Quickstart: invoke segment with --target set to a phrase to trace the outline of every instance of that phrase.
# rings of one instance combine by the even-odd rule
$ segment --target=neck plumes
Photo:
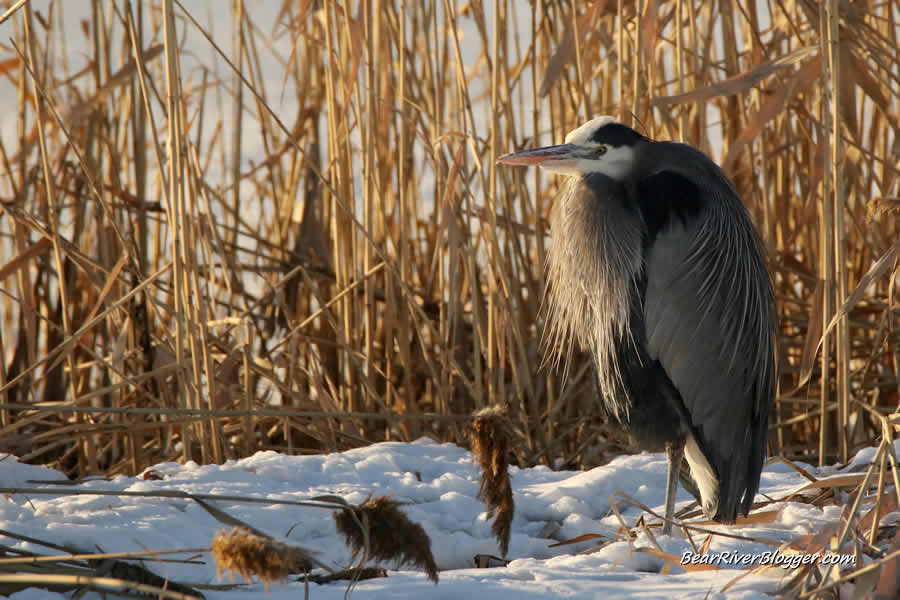
[[[551,244],[548,259],[548,284],[545,296],[549,322],[544,337],[545,354],[558,365],[564,354],[566,359],[565,375],[575,342],[583,348],[591,350],[596,360],[600,390],[609,409],[620,419],[628,408],[620,399],[621,379],[616,354],[617,345],[623,342],[629,333],[629,314],[635,291],[634,284],[642,269],[642,228],[640,217],[628,208],[625,186],[599,174],[571,178],[557,199],[551,215]]]

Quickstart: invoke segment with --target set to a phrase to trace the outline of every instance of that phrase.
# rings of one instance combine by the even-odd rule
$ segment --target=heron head
[[[537,165],[552,172],[570,176],[581,176],[596,173],[602,174],[618,181],[626,179],[635,165],[640,147],[650,140],[609,116],[601,116],[591,120],[567,134],[564,144],[522,151],[501,156],[497,162],[513,165]]]

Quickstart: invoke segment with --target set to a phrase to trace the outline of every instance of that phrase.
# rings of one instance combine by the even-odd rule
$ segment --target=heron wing
[[[645,246],[646,289],[643,308],[649,356],[659,361],[680,394],[701,449],[716,471],[719,479],[719,520],[734,521],[739,506],[746,515],[753,503],[764,458],[769,403],[774,393],[774,312],[771,289],[755,233],[742,202],[725,177],[701,187],[679,173],[664,171],[644,179],[636,190],[648,230]]]

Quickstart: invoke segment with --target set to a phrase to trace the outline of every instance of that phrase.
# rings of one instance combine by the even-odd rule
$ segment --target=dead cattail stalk
[[[488,507],[488,514],[495,517],[492,531],[498,542],[502,554],[505,558],[508,551],[512,520],[514,515],[514,503],[507,457],[510,444],[511,429],[505,415],[505,407],[494,406],[483,409],[477,412],[474,417],[472,439],[473,459],[481,466],[482,472],[479,496]]]
[[[434,583],[438,583],[438,569],[431,550],[431,540],[422,526],[411,521],[400,509],[401,503],[387,496],[369,498],[360,505],[350,506],[334,513],[337,530],[344,538],[354,557],[362,553],[364,558],[379,561],[397,560],[399,564],[411,564],[423,568],[426,574]]]
[[[235,528],[229,532],[219,531],[212,541],[212,552],[220,578],[223,572],[228,571],[233,578],[237,574],[251,582],[254,575],[268,587],[271,583],[281,581],[289,575],[308,571],[312,567],[308,553],[303,549],[253,534],[244,529]]]

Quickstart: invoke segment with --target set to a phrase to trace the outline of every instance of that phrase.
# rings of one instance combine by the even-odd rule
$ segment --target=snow
[[[0,460],[2,486],[42,491],[6,494],[0,504],[0,529],[90,552],[118,552],[208,547],[214,534],[227,527],[190,498],[69,494],[74,490],[145,492],[175,491],[262,499],[256,503],[234,500],[212,500],[214,507],[280,540],[316,551],[318,559],[338,569],[350,565],[350,556],[328,510],[289,504],[324,494],[339,495],[352,504],[363,502],[367,497],[388,494],[401,501],[409,518],[422,525],[431,539],[433,554],[441,571],[439,584],[434,585],[417,569],[387,564],[389,577],[357,583],[351,598],[463,598],[469,595],[497,600],[516,599],[639,597],[643,598],[726,597],[720,591],[748,567],[743,564],[722,564],[722,570],[686,572],[677,566],[661,574],[666,561],[641,550],[652,546],[645,533],[630,542],[621,537],[619,521],[611,509],[610,495],[620,491],[662,514],[666,473],[665,455],[648,453],[619,457],[607,465],[586,472],[554,471],[543,466],[511,470],[516,508],[507,567],[476,569],[472,558],[477,554],[500,555],[483,505],[477,498],[480,474],[467,450],[424,438],[412,443],[384,443],[330,455],[288,456],[268,451],[221,465],[163,463],[151,468],[160,480],[126,477],[90,480],[74,486],[48,483],[65,477],[47,468],[20,464],[12,456]],[[780,510],[774,522],[737,527],[711,526],[707,528],[746,538],[763,538],[783,542],[817,531],[839,518],[840,506],[820,508],[801,502],[783,502],[759,510]],[[149,562],[145,565],[157,574],[185,584],[215,584],[220,582],[210,554],[194,556],[204,564]],[[791,572],[780,568],[742,578],[726,591],[729,598],[761,598],[770,596]],[[761,494],[776,500],[785,498],[808,480],[784,464],[772,463],[762,474]],[[742,555],[776,550],[772,545],[714,535],[708,552]],[[680,557],[693,548],[680,531],[665,537],[656,529],[655,537],[664,551]],[[346,581],[322,585],[310,584],[310,597],[316,600],[344,598]],[[303,583],[292,577],[284,585],[273,584],[265,598],[302,598]],[[203,590],[209,599],[242,598],[265,587],[256,583],[229,591]],[[69,597],[34,588],[10,596],[18,600]],[[643,511],[617,499],[618,510],[631,528]],[[550,544],[590,533],[603,535],[605,545],[598,549],[597,539],[554,547]],[[35,553],[50,554],[48,548],[6,537],[2,543]],[[677,509],[694,500],[679,488]],[[705,534],[694,534],[695,543],[702,544]],[[800,465],[818,477],[814,468]]]

